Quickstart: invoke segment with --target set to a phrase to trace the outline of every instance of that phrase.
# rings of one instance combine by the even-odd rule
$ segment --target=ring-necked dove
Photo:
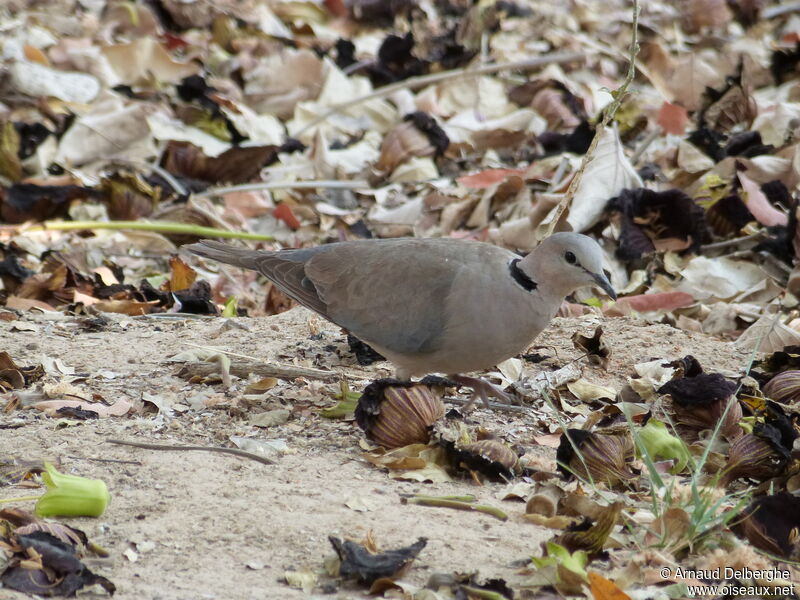
[[[524,258],[492,244],[450,239],[427,239],[405,238],[338,242],[311,248],[274,251],[252,251],[209,240],[183,247],[196,255],[260,272],[291,298],[348,331],[380,352],[396,366],[399,380],[430,373],[443,373],[459,384],[470,386],[488,407],[487,396],[510,399],[501,389],[482,379],[466,377],[463,373],[489,368],[525,350],[556,314],[564,298],[582,286],[597,285],[615,299],[616,295],[602,268],[603,251],[593,239],[577,233],[557,233],[546,239]]]

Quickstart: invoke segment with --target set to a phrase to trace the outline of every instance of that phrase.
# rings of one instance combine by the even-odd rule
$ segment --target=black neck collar
[[[524,290],[531,292],[537,288],[537,283],[534,281],[517,266],[517,264],[521,260],[517,258],[510,261],[509,266],[510,275]]]

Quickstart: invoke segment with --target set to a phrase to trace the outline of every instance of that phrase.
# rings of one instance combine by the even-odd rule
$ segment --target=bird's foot
[[[463,408],[464,412],[470,412],[477,400],[481,400],[484,405],[487,409],[491,408],[488,398],[492,397],[510,405],[513,401],[513,396],[502,390],[499,386],[495,385],[484,379],[460,375],[449,375],[448,378],[458,384],[473,388],[473,395]]]

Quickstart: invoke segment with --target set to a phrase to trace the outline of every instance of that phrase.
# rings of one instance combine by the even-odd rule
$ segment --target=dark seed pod
[[[520,472],[519,457],[509,446],[497,440],[487,439],[467,444],[459,448],[459,460],[468,467],[491,476],[503,475],[509,479]]]
[[[557,451],[558,470],[568,477],[576,475],[582,479],[606,483],[609,487],[633,485],[638,476],[629,467],[634,457],[633,443],[629,435],[609,435],[574,429],[568,429],[566,434],[562,434],[560,445]]]
[[[445,408],[440,396],[434,389],[426,385],[404,382],[392,379],[382,379],[374,382],[367,386],[359,401],[355,412],[356,422],[365,432],[368,439],[386,448],[396,448],[415,443],[427,443],[430,439],[430,427],[444,415]]]
[[[780,430],[771,425],[759,423],[754,428],[753,433],[743,435],[730,446],[728,453],[728,460],[721,481],[723,486],[738,478],[747,478],[763,481],[781,474],[790,458],[790,449],[783,446]]]

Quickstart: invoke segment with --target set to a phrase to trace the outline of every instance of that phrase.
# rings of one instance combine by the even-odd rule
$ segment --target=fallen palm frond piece
[[[0,233],[5,232],[15,234],[20,234],[32,231],[68,231],[91,230],[129,230],[146,231],[158,233],[192,235],[200,237],[238,239],[243,239],[259,241],[272,241],[274,236],[213,228],[174,222],[154,222],[139,220],[141,221],[46,221],[36,225],[8,225],[0,226]]]
[[[486,505],[474,504],[475,500],[474,496],[449,496],[439,497],[419,495],[401,499],[403,503],[427,506],[443,507],[469,511],[480,512],[491,515],[503,521],[508,520],[508,515],[500,509]]]

